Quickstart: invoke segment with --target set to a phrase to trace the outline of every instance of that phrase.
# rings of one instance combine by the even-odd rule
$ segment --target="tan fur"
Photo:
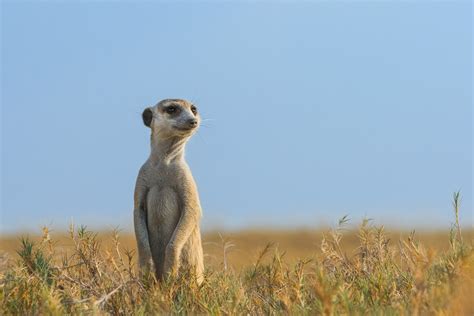
[[[184,148],[187,141],[196,131],[200,121],[199,114],[191,112],[194,106],[185,100],[175,99],[169,99],[159,102],[156,106],[145,109],[143,116],[144,123],[151,128],[151,154],[140,170],[137,179],[134,198],[134,224],[137,241],[140,270],[145,273],[153,267],[158,279],[162,279],[168,275],[176,275],[180,269],[192,269],[197,278],[198,283],[202,282],[204,268],[200,229],[201,208],[197,188],[190,170],[184,159]],[[171,114],[166,111],[169,106],[178,108],[176,112]]]

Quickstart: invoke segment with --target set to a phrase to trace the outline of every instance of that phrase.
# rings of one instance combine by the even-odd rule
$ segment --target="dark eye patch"
[[[178,114],[181,110],[181,108],[179,106],[175,105],[171,105],[164,107],[163,111],[169,114],[172,115]]]
[[[191,106],[191,110],[194,115],[196,115],[198,111],[197,110],[196,106],[192,105]]]

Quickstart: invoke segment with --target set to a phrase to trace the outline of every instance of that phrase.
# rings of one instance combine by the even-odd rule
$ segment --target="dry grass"
[[[16,237],[2,237],[0,247],[4,251],[0,261],[0,315],[21,314],[154,314],[158,313],[227,314],[410,314],[473,315],[474,311],[472,300],[474,273],[473,230],[461,232],[457,219],[451,232],[411,234],[387,231],[364,220],[357,230],[345,231],[345,218],[338,226],[324,233],[311,231],[265,232],[254,231],[226,233],[224,237],[216,233],[209,233],[204,237],[207,269],[204,285],[198,286],[188,274],[158,284],[151,276],[141,277],[136,273],[135,240],[129,233],[119,237],[119,233],[96,234],[83,228],[71,228],[69,234],[54,234],[45,229],[42,236],[20,240]]]

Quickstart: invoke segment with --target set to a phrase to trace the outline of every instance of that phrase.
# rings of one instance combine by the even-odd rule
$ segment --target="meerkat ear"
[[[152,110],[149,108],[147,108],[143,111],[142,116],[143,122],[145,126],[150,127],[152,122],[153,114]]]

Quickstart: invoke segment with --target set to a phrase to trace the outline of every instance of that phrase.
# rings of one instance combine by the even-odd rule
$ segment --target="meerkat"
[[[134,225],[138,251],[140,272],[145,273],[153,267],[158,279],[162,279],[169,275],[175,275],[182,269],[193,269],[198,283],[202,282],[204,268],[200,229],[201,207],[197,187],[189,167],[184,158],[185,146],[190,137],[196,132],[200,124],[200,116],[195,106],[186,100],[176,99],[164,99],[154,106],[146,108],[142,114],[143,123],[151,129],[151,151],[149,157],[140,170],[137,178],[134,196]]]

